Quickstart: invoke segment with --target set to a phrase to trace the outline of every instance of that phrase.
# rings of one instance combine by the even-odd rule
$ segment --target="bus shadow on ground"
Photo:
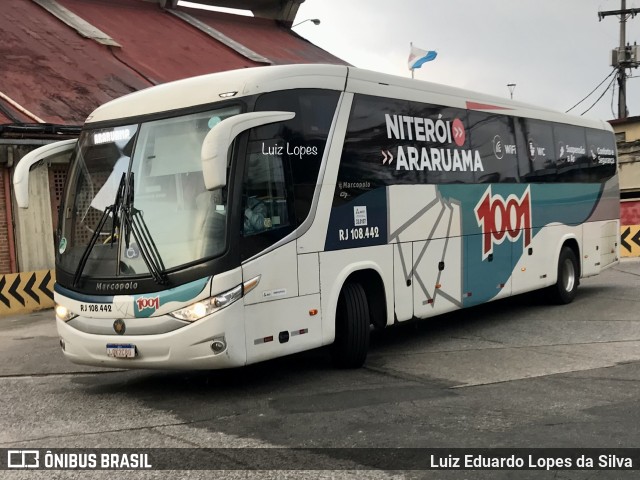
[[[437,405],[448,404],[466,392],[451,388],[455,383],[437,376],[437,372],[417,379],[384,373],[374,368],[347,370],[333,369],[329,347],[325,347],[240,368],[224,370],[175,372],[167,371],[123,371],[109,374],[76,376],[72,380],[88,398],[105,399],[126,397],[152,410],[175,417],[178,422],[203,431],[218,432],[280,445],[297,445],[299,441],[321,446],[327,442],[320,425],[332,418],[347,418],[351,415],[372,415],[376,412],[391,411],[399,404]],[[409,321],[381,331],[372,331],[370,356],[385,356],[387,348],[396,352],[434,341],[442,341],[486,328],[508,328],[509,321],[525,314],[544,315],[551,307],[539,293],[532,293],[462,310],[425,320]],[[307,422],[314,417],[318,428],[303,427],[301,436],[291,437],[289,431],[300,431],[300,422]],[[331,439],[338,445],[343,441],[356,441],[347,437]],[[588,303],[588,296],[579,295],[575,302]]]
[[[429,338],[439,338],[453,335],[466,330],[503,323],[524,313],[549,308],[550,304],[545,298],[543,292],[532,292],[458,310],[424,319],[414,319],[396,324],[391,328],[373,332],[371,339],[371,349],[385,345],[407,341],[423,341]]]

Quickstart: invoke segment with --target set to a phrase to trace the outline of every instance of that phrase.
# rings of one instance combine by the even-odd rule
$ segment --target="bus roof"
[[[135,92],[111,101],[97,108],[87,119],[87,124],[136,117],[214,103],[230,98],[237,98],[271,91],[298,88],[319,88],[409,100],[466,109],[483,111],[609,130],[611,126],[607,122],[569,115],[550,109],[508,99],[454,87],[339,65],[302,64],[277,66],[256,67],[209,74],[166,83]]]
[[[99,122],[151,114],[219,102],[226,99],[247,96],[275,90],[295,88],[320,88],[338,90],[344,89],[347,72],[347,66],[330,65],[305,64],[248,68],[210,74],[179,80],[159,85],[126,95],[100,106],[88,117],[87,122]]]

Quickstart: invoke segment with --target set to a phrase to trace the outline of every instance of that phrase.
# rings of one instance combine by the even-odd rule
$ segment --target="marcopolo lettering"
[[[107,283],[97,282],[96,285],[96,290],[101,291],[110,291],[129,290],[133,289],[134,290],[138,288],[138,282],[121,282]]]

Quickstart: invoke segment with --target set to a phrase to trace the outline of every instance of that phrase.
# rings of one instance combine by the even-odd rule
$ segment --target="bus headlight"
[[[186,307],[168,314],[175,318],[186,321],[193,322],[213,313],[233,303],[255,288],[259,283],[261,276],[259,275],[229,290],[219,294],[197,302]]]
[[[196,321],[221,309],[231,304],[242,297],[243,288],[241,284],[232,289],[215,296],[199,301],[188,306],[170,313],[170,315],[177,319],[192,322]]]
[[[78,315],[72,312],[65,307],[59,304],[56,304],[55,309],[55,311],[56,317],[65,322],[67,322],[78,316]]]

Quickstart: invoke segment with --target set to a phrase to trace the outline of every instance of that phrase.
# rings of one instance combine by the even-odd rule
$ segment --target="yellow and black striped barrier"
[[[53,294],[53,288],[55,281],[55,273],[51,270],[40,270],[42,271],[16,273],[12,274],[0,274],[0,316],[23,313],[27,313],[40,310],[54,307]]]
[[[620,252],[621,257],[640,257],[640,225],[621,225]]]

